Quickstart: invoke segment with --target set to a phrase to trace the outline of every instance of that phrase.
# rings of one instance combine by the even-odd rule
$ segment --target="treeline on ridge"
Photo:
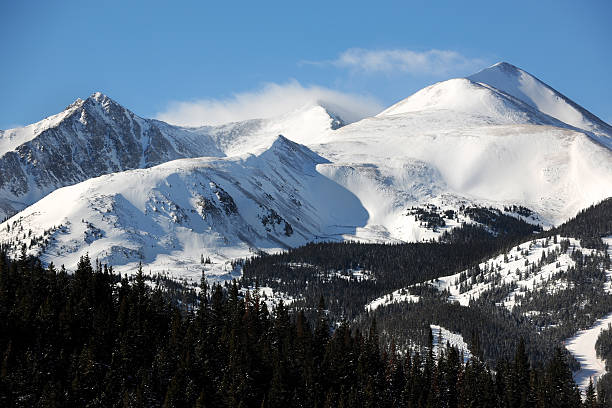
[[[538,228],[516,218],[501,215],[482,208],[479,214],[490,214],[486,217],[491,228],[500,228],[496,237],[482,227],[466,224],[442,234],[439,241],[395,244],[376,244],[353,242],[334,242],[312,243],[272,255],[264,254],[242,261],[241,285],[246,287],[265,286],[299,299],[296,305],[313,311],[321,295],[330,300],[329,308],[333,317],[351,319],[363,312],[364,305],[370,301],[394,290],[460,271],[514,245],[533,237]],[[353,271],[363,271],[366,276],[361,276],[357,286]]]
[[[604,249],[604,244],[601,238],[612,235],[612,197],[611,197],[580,211],[575,217],[559,226],[548,231],[547,234],[551,235],[556,234],[567,237],[573,237],[581,240],[581,246],[587,248]]]

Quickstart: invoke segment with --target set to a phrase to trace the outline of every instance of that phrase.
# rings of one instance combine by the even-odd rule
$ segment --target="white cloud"
[[[390,73],[397,72],[418,75],[447,75],[462,71],[469,72],[486,66],[485,62],[478,58],[469,58],[455,51],[434,49],[426,51],[415,51],[403,49],[372,50],[357,48],[351,48],[341,53],[337,59],[331,61],[317,62],[305,62],[306,64],[321,65],[329,65],[369,73]]]
[[[347,93],[318,86],[302,86],[298,81],[291,81],[284,84],[266,84],[258,91],[238,93],[227,99],[206,99],[191,101],[170,103],[166,110],[157,114],[157,119],[165,121],[169,123],[187,126],[214,125],[257,118],[267,118],[278,116],[306,105],[318,103],[323,105],[342,117],[345,121],[352,122],[377,113],[381,111],[383,107],[377,99],[369,96]]]

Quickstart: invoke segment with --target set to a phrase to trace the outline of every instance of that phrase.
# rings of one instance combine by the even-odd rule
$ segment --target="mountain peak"
[[[495,69],[506,71],[522,71],[521,69],[514,65],[504,61],[500,61],[481,71],[481,72],[486,70]]]
[[[484,83],[488,85],[495,86],[489,82],[494,80],[499,83],[503,78],[508,79],[514,79],[519,76],[527,76],[536,80],[544,85],[544,83],[522,69],[507,62],[501,61],[479,71],[478,72],[467,77],[467,79],[477,82]]]
[[[119,106],[119,104],[106,95],[101,92],[93,92],[89,97],[84,100],[80,98],[78,98],[71,104],[67,106],[64,110],[65,111],[71,110],[75,108],[81,108],[84,104],[95,105],[100,105],[104,106],[106,105],[113,104]]]
[[[487,76],[502,76],[510,78],[514,78],[518,77],[522,75],[528,76],[534,78],[539,81],[539,80],[519,67],[512,64],[504,61],[500,61],[469,76],[467,78],[476,82],[484,82],[479,80],[474,80]]]
[[[109,104],[120,105],[112,99],[106,95],[100,92],[95,92],[88,97],[86,101],[93,102],[98,103],[96,104],[107,105]]]
[[[330,118],[331,120],[330,127],[332,130],[336,130],[346,125],[347,123],[340,114],[336,113],[334,109],[327,106],[323,103],[320,103],[319,106],[324,109],[326,113]]]
[[[294,150],[299,149],[303,146],[289,139],[281,134],[278,134],[271,144],[268,150],[279,151]]]
[[[111,118],[117,118],[125,114],[133,115],[131,111],[124,107],[120,104],[106,95],[100,92],[95,92],[85,100],[83,107],[91,114],[95,112],[104,116],[110,115]]]
[[[287,165],[294,167],[299,167],[304,165],[304,163],[324,163],[329,162],[306,146],[289,139],[281,134],[278,134],[270,145],[257,156],[261,158],[271,158],[275,162],[279,160],[284,161],[288,160]]]
[[[606,123],[542,81],[524,70],[506,62],[500,62],[466,78],[472,81],[493,87],[560,121],[577,128],[598,133],[609,133],[610,127]]]

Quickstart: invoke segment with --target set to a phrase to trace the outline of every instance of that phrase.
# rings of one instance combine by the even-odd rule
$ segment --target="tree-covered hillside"
[[[291,315],[282,303],[270,311],[257,294],[240,295],[236,284],[209,288],[204,281],[196,300],[191,303],[171,301],[159,287],[151,288],[140,271],[132,282],[114,275],[111,269],[97,265],[93,268],[88,258],[82,259],[73,275],[53,267],[42,268],[38,259],[26,259],[13,262],[0,256],[0,331],[1,368],[0,373],[0,405],[21,407],[77,406],[98,407],[341,407],[529,407],[544,406],[581,407],[580,397],[562,352],[554,352],[545,368],[535,371],[529,364],[524,345],[520,343],[512,361],[500,361],[493,373],[477,358],[464,364],[458,350],[450,347],[434,355],[430,331],[428,346],[419,353],[400,354],[394,347],[381,348],[375,321],[364,333],[344,323],[331,330],[322,299],[314,321],[309,321],[301,311]]]

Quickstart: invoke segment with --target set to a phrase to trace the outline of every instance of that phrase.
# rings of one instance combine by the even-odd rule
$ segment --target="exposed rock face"
[[[210,136],[156,121],[141,118],[104,95],[96,93],[84,101],[80,99],[66,109],[71,111],[58,123],[35,134],[33,138],[0,156],[0,218],[18,211],[59,187],[70,185],[101,175],[132,169],[149,167],[180,158],[207,156],[225,156]]]

